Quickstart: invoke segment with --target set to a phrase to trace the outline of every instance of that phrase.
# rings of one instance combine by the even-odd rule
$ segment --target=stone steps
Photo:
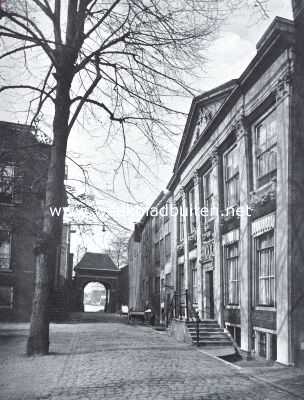
[[[213,346],[211,347],[226,346],[231,346],[233,351],[235,351],[232,340],[229,335],[225,332],[223,328],[221,328],[215,320],[203,320],[199,322],[199,331],[198,344],[197,341],[197,321],[191,321],[185,322],[192,340],[192,343],[201,347],[206,347]]]

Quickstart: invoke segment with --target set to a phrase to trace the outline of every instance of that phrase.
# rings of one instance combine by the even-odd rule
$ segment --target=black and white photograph
[[[0,400],[304,400],[304,0],[0,0]]]

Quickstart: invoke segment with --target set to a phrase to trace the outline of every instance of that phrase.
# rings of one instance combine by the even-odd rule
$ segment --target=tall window
[[[184,266],[183,264],[179,264],[178,267],[178,291],[180,295],[184,294],[185,285],[184,278]]]
[[[12,309],[13,307],[13,287],[9,286],[0,286],[0,308],[5,308]]]
[[[188,218],[189,224],[189,232],[191,233],[195,231],[196,227],[195,205],[195,190],[193,186],[189,191],[188,194],[188,210],[189,220]]]
[[[158,264],[160,263],[160,246],[158,241],[154,246],[155,255],[154,253],[155,260],[155,263]]]
[[[259,237],[258,236],[256,245],[257,257],[257,300],[259,305],[272,306],[275,304],[275,276],[274,253],[274,235],[273,231],[271,231]]]
[[[167,273],[165,276],[165,281],[166,289],[170,289],[171,284],[172,286],[171,279],[171,273]]]
[[[160,293],[160,277],[155,277],[155,292],[156,294]]]
[[[206,222],[213,218],[213,197],[214,195],[213,190],[212,173],[212,169],[205,174],[203,178],[204,198],[204,206],[206,209],[205,218]]]
[[[164,248],[164,239],[161,239],[159,243],[160,243],[160,248],[159,246],[160,252],[160,263],[161,267],[163,267],[165,263]]]
[[[277,126],[274,113],[272,113],[261,123],[257,126],[255,131],[256,137],[256,164],[257,186],[261,186],[268,182],[276,175],[277,161]]]
[[[191,275],[191,289],[192,301],[193,303],[197,303],[198,294],[197,279],[197,273],[196,260],[192,260],[190,261]]]
[[[154,219],[154,230],[156,234],[159,230],[160,226],[160,224],[159,215],[156,215]]]
[[[226,294],[227,292],[226,298],[227,304],[234,305],[239,305],[240,293],[239,269],[238,262],[238,244],[236,241],[235,243],[225,246],[226,260]]]
[[[181,202],[178,206],[178,236],[179,242],[183,241],[184,237],[184,224],[183,207]]]
[[[3,202],[12,202],[13,198],[14,190],[14,166],[0,166],[0,201]]]
[[[169,258],[170,260],[171,252],[171,236],[169,232],[165,237],[165,259],[167,262]]]
[[[224,159],[224,171],[225,193],[225,207],[231,207],[237,205],[239,202],[239,163],[237,147],[235,147],[225,154]]]
[[[10,269],[11,249],[11,235],[9,231],[0,229],[0,270],[5,270]]]

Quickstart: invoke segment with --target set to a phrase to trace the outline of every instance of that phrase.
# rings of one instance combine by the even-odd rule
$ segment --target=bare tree
[[[37,257],[35,289],[27,354],[47,354],[49,347],[49,331],[48,300],[52,281],[53,257],[58,239],[59,218],[52,217],[49,211],[50,207],[60,207],[63,203],[65,162],[69,135],[80,116],[93,116],[104,122],[107,118],[109,134],[120,137],[122,145],[121,167],[129,163],[128,154],[133,153],[128,138],[129,132],[136,131],[145,138],[157,152],[162,137],[168,137],[172,133],[167,123],[176,110],[166,100],[169,96],[192,93],[183,78],[203,61],[203,51],[208,41],[212,38],[225,14],[234,6],[248,1],[221,0],[71,0],[67,1],[55,0],[9,0],[1,2],[0,17],[0,37],[3,45],[0,61],[8,63],[20,54],[23,58],[23,65],[19,62],[15,70],[16,76],[7,84],[0,86],[0,92],[18,90],[20,94],[31,93],[30,107],[31,123],[39,122],[46,107],[52,119],[52,135],[51,157],[48,173],[42,236],[36,248]],[[27,71],[31,79],[27,79],[18,71],[19,65]],[[249,1],[253,5],[258,5],[262,1]],[[34,70],[39,60],[39,69]]]
[[[119,268],[126,264],[127,262],[127,253],[129,236],[128,236],[124,233],[120,233],[113,238],[110,244],[110,248],[106,250],[106,252],[112,259],[118,268]]]

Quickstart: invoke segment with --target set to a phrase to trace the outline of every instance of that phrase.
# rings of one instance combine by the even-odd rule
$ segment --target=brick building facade
[[[30,316],[34,284],[35,264],[34,248],[38,234],[41,228],[42,216],[42,204],[44,200],[44,192],[49,156],[49,146],[38,141],[33,132],[28,126],[4,122],[0,122],[0,230],[0,319],[28,320]]]
[[[50,146],[37,137],[37,132],[28,126],[14,123],[0,122],[0,320],[29,321],[31,312],[35,278],[35,261],[34,248],[41,232],[47,174],[50,150]],[[72,277],[72,260],[70,256],[70,225],[64,224],[62,228],[61,243],[58,247],[54,269],[54,282],[50,304],[51,318],[57,318],[68,307],[69,287]]]

